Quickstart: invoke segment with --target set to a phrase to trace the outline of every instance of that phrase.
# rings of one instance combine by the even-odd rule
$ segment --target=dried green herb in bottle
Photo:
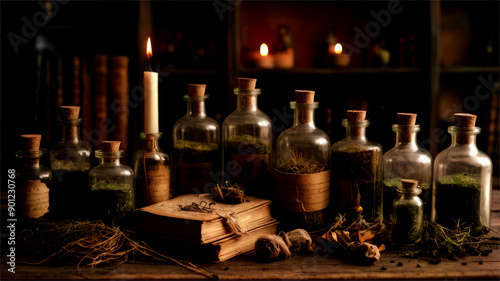
[[[391,232],[391,240],[394,245],[398,247],[412,247],[417,245],[421,241],[423,229],[423,209],[424,209],[422,200],[418,196],[421,191],[417,186],[419,181],[407,179],[401,179],[402,188],[398,190],[401,196],[393,202],[393,216]]]

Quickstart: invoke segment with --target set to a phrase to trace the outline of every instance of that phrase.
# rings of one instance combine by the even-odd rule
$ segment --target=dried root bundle
[[[226,186],[221,186],[217,184],[217,186],[209,189],[210,192],[215,200],[222,203],[237,204],[245,202],[245,194],[243,186],[238,186],[238,184],[231,185],[229,182],[226,182]]]
[[[266,235],[258,239],[255,244],[255,249],[257,257],[262,260],[269,261],[279,259],[285,259],[292,256],[292,254],[299,254],[307,251],[312,244],[312,239],[306,230],[302,229],[297,229],[287,232],[281,232],[277,235]]]

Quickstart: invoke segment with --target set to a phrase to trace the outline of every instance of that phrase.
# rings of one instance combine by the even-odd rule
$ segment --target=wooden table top
[[[382,252],[381,261],[369,266],[363,266],[355,265],[335,257],[327,257],[312,253],[307,255],[295,256],[286,260],[267,263],[262,263],[255,260],[255,256],[253,252],[242,255],[220,264],[194,263],[209,272],[217,275],[220,279],[231,280],[273,280],[282,279],[311,280],[403,280],[426,279],[441,280],[464,279],[482,280],[487,279],[500,280],[500,249],[497,249],[487,256],[468,256],[457,261],[445,260],[438,264],[431,264],[428,260],[411,258],[398,256],[396,252]],[[109,268],[95,268],[93,274],[90,267],[81,267],[81,275],[74,264],[57,267],[49,266],[33,266],[21,264],[16,264],[16,274],[7,272],[6,260],[2,255],[1,279],[82,279],[86,276],[90,278],[119,280],[128,279],[156,279],[183,280],[206,279],[201,275],[173,264],[139,261],[133,261],[117,266]],[[492,229],[500,233],[500,190],[494,190],[492,213]]]

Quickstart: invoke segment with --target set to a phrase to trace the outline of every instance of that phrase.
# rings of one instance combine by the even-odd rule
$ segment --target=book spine
[[[92,141],[92,133],[91,135],[92,127],[92,86],[90,74],[91,71],[88,57],[82,60],[82,87],[81,110],[81,115],[83,119],[82,134],[82,140],[90,144],[94,144]]]
[[[97,147],[101,141],[107,140],[107,125],[106,120],[108,117],[107,103],[108,83],[108,64],[107,66],[108,59],[108,55],[94,55],[93,58],[94,65],[93,66],[93,79],[92,83],[93,87],[93,110],[94,114],[93,123],[93,132],[95,129],[95,134],[93,134],[93,142]]]
[[[73,61],[72,66],[73,66],[72,87],[72,95],[71,104],[75,106],[80,106],[81,94],[81,85],[80,81],[81,77],[81,62],[79,57],[77,56],[73,56]]]
[[[121,141],[121,148],[127,151],[128,143],[127,139],[128,137],[128,125],[129,121],[128,116],[129,115],[128,108],[128,97],[129,87],[128,70],[129,58],[126,56],[114,56],[110,58],[110,83],[111,87],[110,106],[110,117],[115,129],[112,133],[112,139]]]

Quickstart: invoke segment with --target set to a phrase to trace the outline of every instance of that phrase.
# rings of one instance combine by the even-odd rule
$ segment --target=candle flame
[[[148,37],[147,44],[147,53],[146,51],[148,59],[149,60],[152,56],[152,52],[151,41],[150,37]]]
[[[260,55],[263,56],[267,56],[269,52],[269,50],[267,44],[263,43],[262,43],[260,47]]]
[[[336,43],[338,44],[335,44],[334,49],[335,54],[342,54],[343,49],[341,44],[340,43]]]

